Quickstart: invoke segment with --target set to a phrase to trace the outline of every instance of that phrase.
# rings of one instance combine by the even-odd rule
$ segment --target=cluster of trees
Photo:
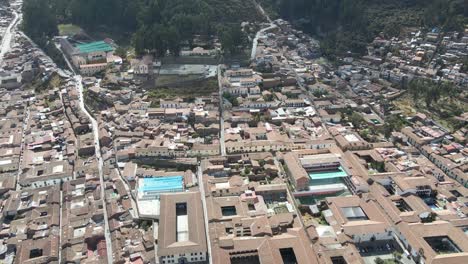
[[[150,51],[163,56],[167,50],[176,55],[179,53],[182,44],[192,44],[193,34],[206,35],[218,35],[226,52],[237,53],[246,42],[246,38],[240,28],[240,21],[251,21],[256,19],[257,10],[253,6],[252,1],[242,0],[232,0],[227,2],[222,0],[120,0],[26,0],[24,9],[25,27],[26,31],[29,36],[43,35],[50,36],[58,34],[57,24],[64,23],[72,23],[78,25],[88,31],[111,32],[117,35],[123,35],[131,38],[136,51],[140,53]]]
[[[213,12],[212,8],[202,0],[187,1],[181,0],[170,1],[162,0],[158,1],[150,1],[146,7],[139,12],[138,17],[138,28],[134,35],[134,43],[137,53],[141,53],[147,50],[154,51],[161,56],[168,50],[175,55],[179,54],[181,41],[191,42],[193,34],[209,34],[213,32],[212,26],[209,22]]]
[[[224,94],[223,92],[223,97],[233,105],[231,106],[239,106],[239,101],[238,103],[237,97],[227,92],[225,92]]]
[[[23,13],[23,25],[22,23],[23,30],[36,44],[60,66],[65,66],[66,64],[64,59],[61,53],[55,46],[52,40],[52,37],[58,34],[57,22],[53,6],[41,0],[28,0],[23,3],[22,11]]]
[[[462,64],[461,72],[468,73],[468,58],[464,58],[466,59],[463,59]]]
[[[320,98],[323,96],[326,96],[330,93],[327,90],[323,89],[314,89],[312,93],[315,97]]]
[[[392,132],[395,131],[400,131],[404,126],[408,125],[408,122],[401,116],[396,114],[394,115],[390,115],[385,118],[385,121],[381,131],[387,139],[388,138],[390,137]]]
[[[28,0],[24,2],[22,10],[23,14],[23,30],[30,38],[35,39],[46,39],[54,36],[58,34],[57,23],[55,13],[51,5],[41,0]]]
[[[399,131],[405,126],[409,124],[406,119],[399,115],[390,115],[386,117],[385,116],[384,125],[376,129],[369,127],[366,121],[361,114],[352,110],[350,107],[342,112],[342,119],[346,122],[350,122],[355,128],[359,130],[359,133],[365,140],[373,142],[373,141],[377,140],[378,135],[381,134],[388,139],[393,131]]]
[[[460,91],[454,84],[447,82],[438,82],[428,79],[423,78],[419,79],[411,80],[407,88],[409,93],[412,97],[413,101],[417,102],[419,99],[423,99],[427,107],[431,107],[432,103],[436,103],[443,97],[447,97],[451,99],[455,98],[459,95]]]
[[[442,27],[446,30],[461,30],[467,21],[468,13],[468,6],[465,0],[260,0],[263,4],[283,18],[293,21],[306,31],[322,38],[321,45],[324,54],[333,59],[336,55],[343,54],[349,51],[363,54],[366,50],[366,44],[381,32],[388,36],[395,36],[399,34],[401,27],[410,26]]]

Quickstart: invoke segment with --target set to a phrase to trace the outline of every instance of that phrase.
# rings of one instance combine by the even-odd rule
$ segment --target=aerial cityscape
[[[464,0],[328,0],[22,0],[0,0],[0,263],[11,264],[79,263],[158,264],[186,263],[205,264],[468,264],[468,3]]]

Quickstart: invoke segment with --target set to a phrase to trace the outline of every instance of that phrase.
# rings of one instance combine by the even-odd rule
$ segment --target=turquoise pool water
[[[149,178],[145,178],[144,177],[143,182],[139,187],[139,191],[142,192],[147,192],[170,191],[176,191],[183,190],[183,177],[181,176],[175,176],[173,177],[167,177]]]
[[[326,179],[339,178],[348,176],[341,166],[336,170],[331,171],[315,172],[311,172],[309,173],[309,177],[313,180],[319,180]]]

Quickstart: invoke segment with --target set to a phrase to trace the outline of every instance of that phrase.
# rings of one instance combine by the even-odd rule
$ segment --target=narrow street
[[[107,212],[106,208],[105,197],[105,191],[103,169],[103,160],[101,154],[99,142],[99,134],[98,123],[93,117],[87,110],[84,104],[82,77],[79,75],[75,75],[74,78],[79,96],[79,104],[82,111],[87,115],[91,122],[94,137],[95,145],[96,158],[98,162],[98,169],[100,181],[101,193],[101,201],[103,202],[103,206],[105,229],[105,235],[108,259],[108,263],[113,263],[112,246],[111,241],[111,237],[109,229]]]
[[[127,180],[123,177],[120,171],[116,168],[114,168],[116,174],[119,175],[123,183],[124,187],[128,194],[132,205],[133,211],[136,215],[135,214],[135,218],[139,218],[138,206],[137,205],[135,198],[132,193]]]
[[[269,30],[273,29],[277,27],[275,24],[271,23],[270,24],[268,27],[262,29],[257,32],[252,45],[253,45],[251,53],[251,60],[254,60],[256,55],[256,52],[258,44],[258,40],[263,34],[265,32]]]
[[[60,205],[59,212],[59,245],[62,245],[62,235],[63,217],[62,213],[63,205],[63,192],[64,191],[60,190],[60,202],[59,207]],[[58,259],[61,260],[62,258],[62,250],[59,250],[59,255]]]
[[[272,21],[268,15],[261,6],[260,4],[259,4],[255,1],[253,1],[256,7],[262,15],[268,21],[269,25],[266,27],[261,29],[257,32],[255,37],[252,43],[251,58],[250,58],[252,62],[255,59],[257,47],[258,45],[258,40],[265,32],[275,28],[277,27]]]
[[[202,169],[200,165],[198,165],[197,168],[197,174],[199,183],[199,187],[200,191],[202,204],[204,215],[205,230],[207,243],[208,252],[209,264],[213,264],[211,246],[211,242],[209,234],[208,213],[207,211],[206,198],[203,181],[203,176]]]
[[[264,10],[262,6],[255,0],[253,0],[254,4],[259,11],[269,23],[272,23],[272,21],[269,16]]]
[[[14,33],[14,28],[18,22],[19,21],[19,17],[18,13],[14,11],[13,14],[14,14],[14,18],[10,24],[5,32],[4,36],[3,36],[1,45],[0,50],[0,65],[3,61],[3,58],[6,53],[8,52],[11,47],[12,37]]]
[[[24,154],[25,144],[25,133],[28,128],[30,111],[29,107],[28,107],[24,118],[22,130],[22,135],[20,147],[19,163],[18,168],[18,172],[16,178],[16,190],[19,191],[21,187],[19,183],[20,176],[22,172],[23,154]]]
[[[103,207],[105,231],[105,235],[107,251],[108,263],[113,263],[112,247],[110,231],[108,222],[108,218],[105,199],[105,191],[103,169],[104,163],[102,158],[101,153],[99,142],[99,130],[97,121],[94,118],[87,110],[84,103],[83,88],[82,79],[81,75],[77,75],[67,58],[59,46],[57,48],[60,50],[66,62],[70,69],[73,73],[73,77],[78,94],[79,100],[79,105],[82,111],[87,115],[91,122],[93,132],[95,147],[95,153],[98,165],[98,170],[100,182],[101,194],[101,199],[103,202]]]
[[[223,114],[224,109],[223,102],[224,102],[223,93],[224,92],[222,84],[222,65],[218,65],[217,73],[218,75],[219,96],[219,107],[220,111],[219,115],[220,121],[220,140],[219,138],[220,144],[220,152],[222,156],[226,156],[225,139],[224,119]]]

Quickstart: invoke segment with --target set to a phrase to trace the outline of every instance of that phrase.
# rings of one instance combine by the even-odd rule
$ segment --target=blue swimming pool
[[[144,178],[140,184],[139,188],[139,192],[145,192],[143,193],[150,192],[170,192],[183,191],[183,176],[174,176],[172,177],[166,177],[148,178]]]
[[[335,170],[327,171],[313,172],[309,172],[309,177],[313,180],[323,180],[327,179],[340,178],[348,176],[347,174],[341,166]]]

